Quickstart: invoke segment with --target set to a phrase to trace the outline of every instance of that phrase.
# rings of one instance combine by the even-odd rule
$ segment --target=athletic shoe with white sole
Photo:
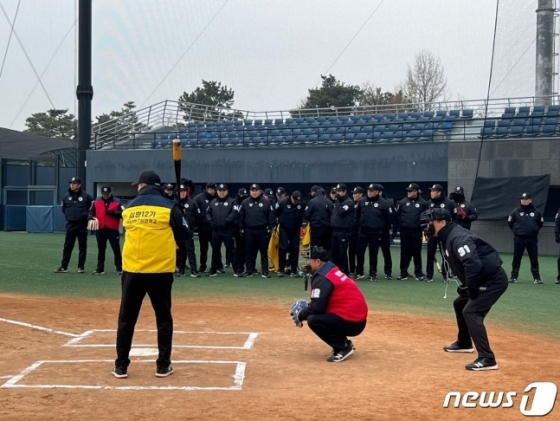
[[[62,267],[58,267],[54,272],[55,273],[67,273],[67,268]]]
[[[347,343],[346,347],[342,350],[338,352],[333,352],[333,354],[328,357],[327,360],[329,362],[339,362],[343,361],[353,354],[354,353],[354,349],[352,345],[353,344]]]
[[[94,275],[102,275],[106,273],[102,270],[99,270],[97,269],[91,273]]]
[[[474,352],[474,349],[471,344],[471,346],[463,346],[459,344],[456,342],[452,343],[452,344],[444,346],[443,349],[445,352],[456,353],[470,353]]]
[[[472,371],[479,371],[496,370],[498,369],[498,365],[495,359],[485,358],[478,358],[471,363],[470,363],[465,366],[466,369]]]
[[[122,379],[122,378],[126,378],[128,377],[127,372],[127,368],[125,367],[114,367],[111,373],[114,377]]]
[[[543,281],[540,279],[536,278],[535,280],[534,278],[534,283],[537,284],[543,284]]]
[[[78,271],[76,272],[81,273],[85,273],[85,272],[84,268],[78,268]]]
[[[365,277],[365,275],[361,274],[356,274],[356,280],[357,280],[361,279]]]
[[[156,377],[160,377],[161,378],[166,377],[170,375],[174,372],[172,367],[170,366],[165,367],[163,366],[159,366],[161,367],[157,367],[156,373]]]

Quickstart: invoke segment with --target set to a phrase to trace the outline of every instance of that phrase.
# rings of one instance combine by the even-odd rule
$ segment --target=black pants
[[[384,260],[384,271],[385,275],[391,276],[392,272],[392,258],[390,249],[391,243],[390,233],[385,231],[381,237],[380,246]]]
[[[328,313],[323,314],[312,314],[307,317],[307,323],[309,327],[319,338],[332,347],[335,353],[344,349],[348,340],[348,336],[352,337],[357,336],[362,333],[366,325],[366,321],[358,322],[349,322],[334,314]]]
[[[212,240],[212,229],[199,229],[198,236],[199,241],[200,265],[200,270],[204,272],[207,268],[208,254],[209,246]]]
[[[186,265],[186,261],[188,257],[191,273],[195,273],[197,270],[197,263],[195,251],[195,247],[194,240],[192,232],[189,232],[188,238],[186,242],[179,243],[177,251],[177,266],[179,270],[179,273],[184,274]]]
[[[359,231],[357,243],[357,262],[356,273],[359,275],[364,275],[365,251],[369,246],[369,262],[370,266],[369,273],[370,277],[377,277],[377,257],[380,246],[382,234],[369,232],[362,230]]]
[[[479,296],[474,300],[469,299],[467,290],[461,291],[460,295],[455,299],[453,304],[459,329],[457,342],[462,346],[467,347],[471,346],[471,337],[480,358],[488,358],[495,359],[494,354],[490,347],[484,322],[486,316],[492,307],[498,300],[508,287],[508,282],[507,275],[501,267],[486,283],[479,288]]]
[[[279,240],[279,272],[283,272],[287,263],[292,273],[297,273],[298,259],[300,236],[300,228],[285,228],[280,225]],[[289,258],[285,257],[289,252]]]
[[[400,236],[401,253],[400,266],[400,274],[404,276],[408,274],[408,268],[413,258],[414,264],[414,275],[419,278],[423,276],[422,267],[422,258],[421,254],[422,246],[422,233],[421,229],[414,230],[402,229],[401,227]]]
[[[217,228],[212,231],[212,258],[210,272],[214,273],[219,269],[223,269],[221,254],[221,246],[224,245],[226,250],[226,262],[233,262],[234,273],[238,273],[238,269],[234,260],[235,246],[233,229],[219,229]]]
[[[357,252],[358,234],[357,230],[352,229],[349,234],[348,243],[348,268],[350,273],[356,273],[356,264]]]
[[[252,274],[255,270],[255,264],[257,255],[260,251],[261,261],[261,270],[263,275],[269,274],[268,257],[268,253],[269,237],[265,228],[247,228],[245,231],[246,266],[246,272]]]
[[[122,271],[122,259],[120,245],[120,236],[118,230],[104,228],[97,231],[96,235],[98,247],[98,253],[97,272],[103,272],[105,267],[105,262],[107,243],[108,240],[114,255],[114,262],[117,272]]]
[[[426,277],[433,280],[434,273],[434,269],[435,259],[437,259],[438,247],[438,241],[436,237],[433,237],[428,240],[427,247],[427,260],[426,273]],[[443,278],[446,279],[446,273],[444,268],[443,263],[441,263],[442,273]],[[442,260],[440,255],[439,259]]]
[[[528,237],[514,236],[514,249],[512,265],[511,277],[516,278],[518,277],[521,260],[525,249],[526,249],[529,256],[531,267],[531,272],[534,279],[540,279],[538,256],[538,236]]]
[[[245,237],[240,235],[238,229],[236,229],[234,234],[235,242],[235,247],[234,260],[232,263],[234,268],[237,268],[238,273],[244,272],[246,260],[246,254]]]
[[[349,241],[349,229],[341,228],[333,228],[331,240],[331,259],[334,264],[343,272],[347,275],[349,275],[348,260],[348,256],[347,254]]]
[[[61,263],[61,267],[68,268],[74,246],[77,238],[79,249],[78,268],[84,268],[87,254],[87,237],[88,233],[87,228],[87,219],[82,221],[68,221],[66,225],[66,232],[63,250],[63,255]]]
[[[144,274],[124,272],[121,279],[122,289],[121,303],[119,313],[116,347],[117,355],[114,366],[127,368],[130,363],[129,355],[132,343],[135,327],[144,297],[147,292],[156,316],[157,334],[157,339],[159,354],[156,362],[157,366],[168,367],[171,362],[173,327],[173,320],[171,312],[171,294],[173,279],[173,273]]]
[[[311,226],[311,237],[310,246],[318,246],[323,248],[328,251],[330,250],[331,246],[331,241],[332,231],[330,227]]]

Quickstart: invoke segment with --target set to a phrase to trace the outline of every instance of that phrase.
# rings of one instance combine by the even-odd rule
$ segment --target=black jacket
[[[448,198],[442,195],[440,198],[436,199],[431,199],[427,202],[428,204],[428,208],[438,207],[439,208],[444,209],[448,209],[451,215],[453,221],[455,221],[457,217],[456,212],[456,207],[455,202],[454,202]]]
[[[274,213],[271,203],[261,195],[256,198],[249,197],[242,202],[239,212],[239,225],[240,229],[250,229],[271,228],[276,225]]]
[[[338,197],[334,204],[333,210],[331,216],[331,227],[336,228],[350,229],[353,223],[354,217],[355,206],[353,200],[347,195],[343,197]]]
[[[63,212],[67,221],[71,222],[76,221],[87,222],[89,213],[93,200],[92,196],[82,189],[77,192],[74,192],[70,189],[68,189],[68,193],[63,199],[61,204]]]
[[[457,214],[456,223],[466,229],[470,229],[472,224],[478,217],[478,212],[475,207],[472,203],[464,199],[464,196],[460,195],[455,195],[452,198],[455,204],[456,208],[462,208],[466,215],[464,219],[460,218],[459,214]]]
[[[560,235],[560,209],[559,209],[556,214],[555,217],[555,228],[554,233],[555,231],[555,235]]]
[[[180,204],[186,220],[190,227],[192,231],[197,227],[198,221],[197,214],[198,216],[198,208],[196,204],[193,199],[187,198],[180,200]],[[164,194],[167,198],[171,198],[170,197]]]
[[[334,206],[332,201],[319,192],[317,192],[315,196],[309,201],[302,218],[309,222],[310,227],[321,228],[331,226],[331,219],[332,211]]]
[[[407,197],[400,201],[399,205],[396,211],[399,223],[399,229],[404,231],[421,230],[421,224],[420,216],[428,207],[428,203],[419,197],[416,199],[410,199]]]
[[[543,217],[539,210],[534,207],[532,203],[527,206],[521,206],[512,211],[508,218],[508,224],[514,235],[518,236],[527,237],[537,236],[543,224]]]
[[[380,194],[373,198],[365,197],[361,198],[356,206],[355,215],[355,220],[360,230],[369,233],[381,234],[386,231],[391,227],[393,220],[392,208],[389,202],[381,197]]]
[[[208,224],[214,229],[232,229],[237,226],[239,214],[233,198],[226,197],[222,199],[218,197],[211,201],[208,207],[206,217]]]
[[[275,211],[275,215],[278,220],[278,224],[282,227],[288,229],[297,229],[301,228],[303,219],[303,215],[305,210],[305,204],[295,205],[291,202],[291,197],[286,197],[277,202]]]
[[[211,228],[207,221],[206,217],[207,209],[210,202],[216,197],[209,195],[207,191],[203,191],[203,192],[199,194],[193,199],[197,207],[197,225],[199,230],[211,230]]]
[[[444,258],[448,263],[451,270],[469,290],[476,289],[494,277],[503,263],[495,249],[487,243],[479,238],[469,231],[459,226],[452,222],[448,222],[446,226],[440,230],[436,238],[442,248]]]

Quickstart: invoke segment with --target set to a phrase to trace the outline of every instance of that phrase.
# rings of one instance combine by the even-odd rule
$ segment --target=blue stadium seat
[[[307,136],[314,134],[316,134],[316,131],[314,129],[310,128],[306,128],[305,130],[304,128],[303,134]]]
[[[425,130],[422,132],[420,140],[433,140],[434,134],[434,130],[428,129],[429,130]]]
[[[419,122],[426,122],[430,121],[430,119],[431,117],[424,116],[420,116],[417,120]]]
[[[418,118],[422,117],[422,114],[420,112],[416,111],[410,114],[409,118],[417,120]]]
[[[540,134],[540,125],[531,125],[527,126],[525,133],[526,136],[532,136],[532,137],[541,135]]]
[[[263,127],[263,123],[262,120],[254,120],[253,125],[255,127],[258,129],[262,128]]]
[[[396,114],[394,113],[387,113],[385,118],[388,120],[394,120],[396,118]]]
[[[324,144],[329,142],[331,138],[331,135],[323,134],[319,136],[319,140],[317,141],[321,144]]]
[[[264,122],[264,126],[268,128],[268,127],[272,127],[273,125],[273,120],[271,119],[265,119]]]
[[[527,118],[522,117],[518,117],[516,116],[513,120],[513,126],[518,126],[522,127],[526,125],[527,121]]]
[[[292,124],[294,123],[294,119],[292,118],[286,118],[285,120],[285,124],[288,125]]]
[[[362,116],[362,120],[366,121],[367,122],[371,120],[372,118],[373,117],[369,114],[366,114]]]
[[[400,112],[397,117],[404,120],[408,118],[408,112]]]
[[[342,135],[340,134],[336,134],[332,135],[331,140],[330,138],[330,143],[342,143]]]
[[[397,117],[392,120],[392,124],[400,124],[404,122],[404,119],[402,119]]]
[[[316,121],[314,117],[307,117],[306,120],[307,123],[310,124]]]
[[[506,128],[510,126],[512,122],[512,120],[510,119],[500,119],[497,124],[499,128],[500,127],[506,127]]]
[[[342,127],[345,123],[348,124],[348,120],[343,120],[345,121],[339,120],[337,120],[332,123],[332,126],[337,127]]]
[[[299,145],[301,145],[305,143],[306,137],[305,135],[298,135],[294,137],[294,144]]]
[[[400,130],[400,128],[398,124],[389,124],[387,128],[388,131],[390,131],[394,132]]]
[[[298,136],[303,134],[303,129],[301,128],[296,128],[292,130],[293,137],[294,136]]]
[[[320,123],[323,123],[327,121],[327,118],[324,116],[319,116],[316,121]]]
[[[275,125],[284,124],[284,122],[282,118],[278,118],[274,120],[274,123]]]
[[[292,136],[293,131],[290,129],[282,129],[281,131],[281,135],[284,136]]]
[[[314,144],[318,142],[318,136],[314,134],[307,136],[306,143]]]
[[[197,131],[204,131],[205,129],[205,123],[203,122],[197,122],[196,125]]]
[[[558,117],[556,116],[552,117],[546,117],[543,124],[546,125],[556,125],[558,121]]]
[[[187,128],[184,126],[180,126],[179,128],[178,126],[179,133],[185,133],[187,132]]]
[[[447,115],[447,111],[445,110],[438,110],[436,113],[436,117],[446,117]]]
[[[472,109],[463,109],[461,113],[461,117],[464,118],[473,118],[474,113]]]
[[[362,129],[363,126],[351,126],[347,131],[347,133],[350,133],[354,134],[359,133]]]
[[[420,140],[421,136],[421,131],[419,130],[409,130],[411,131],[407,132],[407,136],[406,139],[412,141],[416,141]]]
[[[281,145],[283,141],[283,136],[272,136],[270,139],[270,140],[269,144],[273,146]]]
[[[560,114],[560,105],[549,105],[547,109],[546,115],[549,116],[556,116]]]
[[[309,126],[313,128],[317,128],[321,126],[321,123],[317,121],[315,121],[309,124]]]
[[[355,123],[360,120],[360,116],[358,115],[352,115],[351,114],[350,119],[353,123]]]
[[[354,139],[354,143],[358,143],[365,142],[367,139],[367,133],[363,132],[357,133]]]
[[[528,118],[528,125],[531,126],[540,126],[543,120],[543,118],[541,117],[534,117],[534,116]]]
[[[495,132],[494,137],[506,137],[508,133],[509,127],[510,126],[498,126]]]
[[[514,126],[516,125],[512,126],[508,134],[508,137],[523,137],[524,127],[522,126]]]
[[[329,116],[328,118],[328,122],[329,120],[332,124],[333,123],[337,121],[338,121],[338,117],[336,116]]]
[[[401,142],[405,139],[407,133],[402,130],[397,130],[394,134],[394,141]]]
[[[533,107],[533,111],[532,114],[534,115],[536,113],[542,113],[539,115],[543,115],[545,111],[545,106],[540,105],[536,105]]]
[[[370,142],[370,141],[374,143],[380,142],[381,138],[381,133],[379,132],[373,132],[371,136],[372,137],[368,137],[368,142]]]
[[[301,117],[297,117],[299,118],[296,118],[295,123],[299,125],[303,124],[304,122],[305,124],[305,119]]]
[[[516,115],[525,116],[529,115],[531,108],[528,106],[520,106],[518,110]]]
[[[381,140],[384,141],[390,142],[393,140],[394,136],[394,132],[390,131],[386,131],[381,134]]]
[[[516,112],[516,108],[514,107],[506,107],[503,114],[502,113],[502,117],[509,118],[514,116]]]
[[[426,117],[430,119],[435,116],[433,111],[426,111],[423,113],[423,117]]]
[[[279,124],[275,124],[275,128],[279,129],[283,129],[289,127],[284,123],[277,123]]]
[[[412,124],[410,123],[406,123],[402,125],[402,130],[406,132],[410,131],[411,129],[412,131]]]
[[[558,126],[557,128],[556,124],[552,125],[546,125],[546,123],[543,127],[541,134],[541,136],[551,137],[556,135],[558,131]]]
[[[449,112],[449,116],[457,118],[461,117],[460,116],[461,110],[450,110]]]

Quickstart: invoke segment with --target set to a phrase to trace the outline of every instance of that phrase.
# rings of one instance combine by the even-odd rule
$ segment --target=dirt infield
[[[330,350],[308,330],[293,327],[285,307],[241,304],[233,301],[204,303],[175,300],[173,309],[176,331],[173,354],[175,374],[161,380],[154,376],[154,356],[133,356],[128,379],[120,380],[111,377],[115,332],[97,331],[115,329],[119,302],[114,300],[55,299],[0,295],[0,318],[54,329],[58,334],[0,320],[0,419],[151,420],[404,420],[512,420],[525,418],[520,412],[521,397],[527,384],[538,381],[560,383],[560,343],[493,328],[489,319],[489,335],[501,369],[491,372],[467,372],[463,366],[474,359],[474,354],[445,354],[440,346],[455,339],[456,329],[453,323],[408,315],[371,312],[366,332],[353,340],[357,350],[347,361],[337,364],[324,361]],[[513,408],[452,408],[443,408],[444,398],[449,391],[516,392]],[[145,300],[137,329],[156,329],[149,302]],[[155,349],[155,332],[138,332],[136,342]],[[544,419],[560,419],[560,405]],[[251,332],[259,333],[252,343],[247,341]],[[95,331],[77,340],[77,336],[91,330]],[[74,339],[74,344],[89,346],[63,346]],[[130,390],[110,388],[128,386]],[[236,379],[242,382],[236,391]]]

